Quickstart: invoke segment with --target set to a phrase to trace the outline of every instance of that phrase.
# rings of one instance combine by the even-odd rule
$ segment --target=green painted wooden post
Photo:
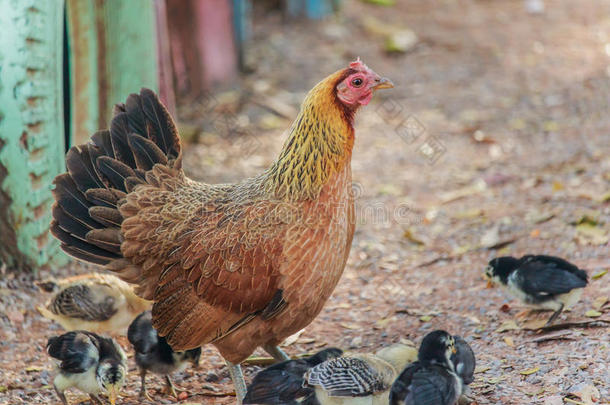
[[[65,262],[68,258],[61,253],[55,240],[48,232],[52,202],[51,185],[52,179],[64,169],[64,137],[62,93],[63,0],[0,0],[0,25],[2,29],[0,36],[0,260],[11,266],[17,266],[22,269],[33,269],[46,265],[57,265]]]
[[[67,0],[67,8],[71,73],[71,131],[74,144],[86,142],[91,134],[98,128],[107,128],[113,105],[124,100],[130,93],[139,92],[141,87],[148,87],[158,92],[159,86],[159,72],[157,63],[156,20],[154,2],[149,0]]]
[[[124,101],[130,93],[139,92],[141,87],[147,87],[158,91],[158,78],[156,32],[156,19],[153,0],[105,0],[104,5],[104,13],[106,25],[106,68],[108,84],[108,96],[109,104],[107,108],[108,113],[116,102]]]
[[[80,144],[86,142],[90,135],[100,128],[100,112],[102,108],[105,112],[106,102],[100,94],[99,88],[101,79],[104,75],[100,73],[98,57],[101,53],[98,42],[98,35],[96,27],[96,0],[66,0],[66,14],[68,25],[68,40],[70,67],[70,132],[71,144]]]
[[[51,184],[54,177],[64,171],[63,58],[63,36],[64,0],[0,0],[0,22],[2,29],[0,36],[0,260],[10,265],[34,269],[46,265],[59,265],[68,261],[48,231],[52,203]],[[67,9],[69,32],[71,102],[70,107],[71,131],[74,142],[84,142],[96,129],[107,127],[113,104],[124,100],[130,92],[137,92],[143,86],[158,90],[158,77],[154,2],[147,0],[68,0]]]

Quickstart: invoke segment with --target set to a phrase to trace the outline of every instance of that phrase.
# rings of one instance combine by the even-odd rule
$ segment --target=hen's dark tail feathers
[[[120,227],[123,219],[118,209],[124,197],[139,184],[145,182],[147,172],[157,164],[167,165],[179,169],[181,164],[181,147],[176,127],[171,117],[154,92],[148,89],[142,89],[139,95],[131,94],[124,104],[116,104],[110,130],[97,131],[91,138],[92,143],[72,147],[65,156],[68,172],[55,177],[53,217],[51,232],[61,243],[62,249],[68,254],[80,260],[103,265],[122,257],[120,249],[121,242]]]

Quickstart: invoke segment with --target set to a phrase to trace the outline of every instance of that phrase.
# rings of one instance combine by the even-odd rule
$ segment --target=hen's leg
[[[241,405],[243,400],[245,397],[247,392],[247,388],[241,368],[240,364],[234,364],[228,361],[226,361],[229,371],[231,377],[233,381],[236,393],[237,400],[237,404]]]
[[[545,325],[546,326],[550,325],[560,314],[562,311],[564,307],[564,304],[562,303],[557,311],[554,312]]]
[[[278,362],[286,361],[292,359],[278,346],[269,345],[265,345],[264,344],[263,349],[269,354]]]

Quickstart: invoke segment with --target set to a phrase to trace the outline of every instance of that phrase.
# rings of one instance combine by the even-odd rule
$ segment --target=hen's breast
[[[282,275],[281,286],[284,298],[288,304],[286,311],[272,321],[273,328],[279,336],[294,333],[311,322],[318,314],[336,286],[343,272],[349,254],[355,226],[353,197],[351,191],[351,169],[347,165],[344,170],[338,173],[325,187],[317,200],[304,203],[301,211],[301,215],[288,230],[284,246],[284,261],[280,269]]]
[[[282,297],[287,304],[283,311],[268,320],[258,316],[238,330],[215,343],[222,355],[230,361],[239,362],[262,344],[276,345],[312,322],[322,309],[341,277],[349,254],[355,226],[353,197],[351,191],[351,168],[347,165],[343,170],[335,175],[324,187],[318,199],[304,202],[288,203],[274,215],[281,215],[281,222],[287,225],[281,256],[277,262],[280,275],[278,288],[282,290]]]

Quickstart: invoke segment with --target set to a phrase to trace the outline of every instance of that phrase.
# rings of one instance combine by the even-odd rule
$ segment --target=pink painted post
[[[190,0],[196,24],[196,42],[203,71],[203,83],[207,87],[220,83],[226,83],[233,79],[237,76],[237,54],[234,36],[232,2],[227,0]]]

